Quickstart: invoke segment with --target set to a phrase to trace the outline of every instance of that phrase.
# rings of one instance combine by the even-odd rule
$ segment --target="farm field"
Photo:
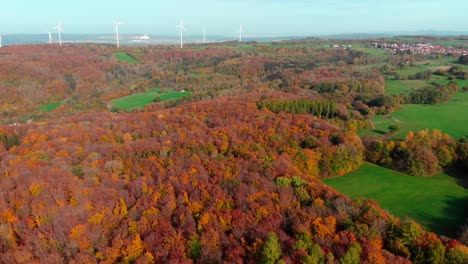
[[[114,100],[110,103],[115,107],[124,110],[129,110],[137,108],[140,108],[152,103],[154,99],[159,97],[161,101],[171,100],[172,99],[177,99],[183,97],[188,96],[192,93],[186,92],[161,92],[161,90],[157,88],[154,88],[149,90],[149,91],[145,93],[135,94]]]
[[[429,70],[434,71],[438,69],[439,67],[443,67],[458,66],[463,67],[463,65],[457,64],[457,58],[453,57],[442,57],[442,58],[430,60],[425,62],[421,62],[414,65],[408,66],[400,70],[396,71],[400,76],[405,77],[407,78],[409,75],[413,75],[419,72],[421,72]]]
[[[137,63],[138,61],[129,55],[125,52],[116,52],[114,53],[118,60],[120,61],[124,61],[132,63]]]
[[[371,199],[377,201],[381,207],[401,219],[410,218],[415,220],[428,229],[439,234],[453,236],[458,232],[457,228],[464,223],[465,218],[468,217],[468,191],[458,184],[456,179],[446,174],[442,174],[432,177],[421,177],[411,176],[397,172],[372,164],[366,163],[359,170],[339,178],[325,179],[324,183],[353,198],[362,198]]]
[[[425,129],[439,129],[457,139],[463,136],[468,136],[468,115],[465,114],[468,108],[468,92],[459,92],[454,94],[451,101],[446,102],[436,105],[421,105],[411,104],[403,105],[402,109],[398,110],[391,114],[391,118],[386,116],[378,115],[373,118],[374,129],[362,130],[358,132],[361,135],[381,135],[388,131],[388,126],[395,124],[399,126],[399,132],[391,138],[394,139],[403,140],[409,131],[417,131]]]
[[[389,54],[386,50],[382,49],[378,49],[373,47],[369,47],[365,44],[359,44],[355,45],[352,45],[352,49],[355,50],[363,52],[369,54],[370,56],[382,58],[387,56]]]
[[[39,106],[38,109],[42,111],[51,112],[55,110],[57,108],[63,104],[62,102],[51,102],[53,103],[49,103],[44,105]]]
[[[414,90],[420,89],[428,85],[427,81],[421,80],[387,80],[386,82],[385,80],[386,88],[386,94],[389,95],[399,95],[403,93],[407,94]]]

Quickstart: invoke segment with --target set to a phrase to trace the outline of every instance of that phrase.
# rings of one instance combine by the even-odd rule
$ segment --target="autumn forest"
[[[0,263],[468,263],[468,219],[467,210],[468,132],[466,124],[454,119],[458,127],[418,124],[431,116],[421,114],[417,120],[405,120],[397,115],[414,107],[449,107],[464,103],[453,116],[462,115],[468,90],[468,72],[464,55],[396,53],[373,47],[374,40],[341,40],[338,47],[318,38],[268,43],[243,43],[193,44],[183,49],[168,46],[124,47],[90,44],[8,46],[0,49],[0,232]],[[325,184],[322,179],[341,177],[360,170],[364,164],[375,164],[410,177],[430,178],[445,173],[462,189],[464,207],[455,209],[457,221],[452,232],[439,232],[410,218],[398,218],[393,211],[366,197],[354,199]],[[390,40],[399,43],[407,40],[394,38]],[[404,85],[414,85],[406,90],[399,89]],[[426,41],[447,41],[438,39],[420,39]]]

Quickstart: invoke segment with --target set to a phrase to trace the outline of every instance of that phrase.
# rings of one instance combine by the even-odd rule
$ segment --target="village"
[[[384,49],[391,52],[395,54],[440,54],[449,56],[458,55],[468,55],[468,50],[460,48],[448,46],[435,45],[430,43],[387,43],[373,43],[373,47],[378,48]]]

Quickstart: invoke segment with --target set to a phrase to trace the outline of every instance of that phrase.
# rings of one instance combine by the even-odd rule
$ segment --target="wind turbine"
[[[0,35],[0,48],[2,48],[2,35]]]
[[[180,25],[179,25],[176,27],[180,29],[180,46],[182,50],[183,47],[183,32],[186,28],[185,29],[183,20],[181,20]]]
[[[115,26],[116,39],[117,47],[120,47],[119,34],[119,25],[124,24],[124,22],[120,22],[113,20],[112,20]]]
[[[51,32],[48,32],[49,40],[49,44],[52,44],[52,36]]]
[[[203,43],[206,44],[206,27],[204,27],[203,30]]]
[[[62,41],[61,34],[63,31],[61,20],[59,20],[59,24],[54,28],[57,29],[59,38],[59,43],[60,47],[62,45]]]
[[[242,42],[242,34],[244,33],[243,26],[244,25],[240,25],[239,34],[239,42]]]

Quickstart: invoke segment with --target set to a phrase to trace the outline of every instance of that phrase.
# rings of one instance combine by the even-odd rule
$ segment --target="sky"
[[[133,0],[1,0],[0,11],[0,34],[41,34],[52,30],[61,18],[65,34],[107,34],[113,32],[112,18],[126,23],[119,28],[122,34],[132,34],[177,35],[177,25],[182,18],[187,28],[186,35],[199,35],[205,26],[209,35],[231,36],[237,34],[240,24],[244,24],[245,36],[309,36],[348,33],[384,33],[425,30],[448,31],[468,31],[468,19],[465,14],[468,7],[468,0],[312,0]]]

